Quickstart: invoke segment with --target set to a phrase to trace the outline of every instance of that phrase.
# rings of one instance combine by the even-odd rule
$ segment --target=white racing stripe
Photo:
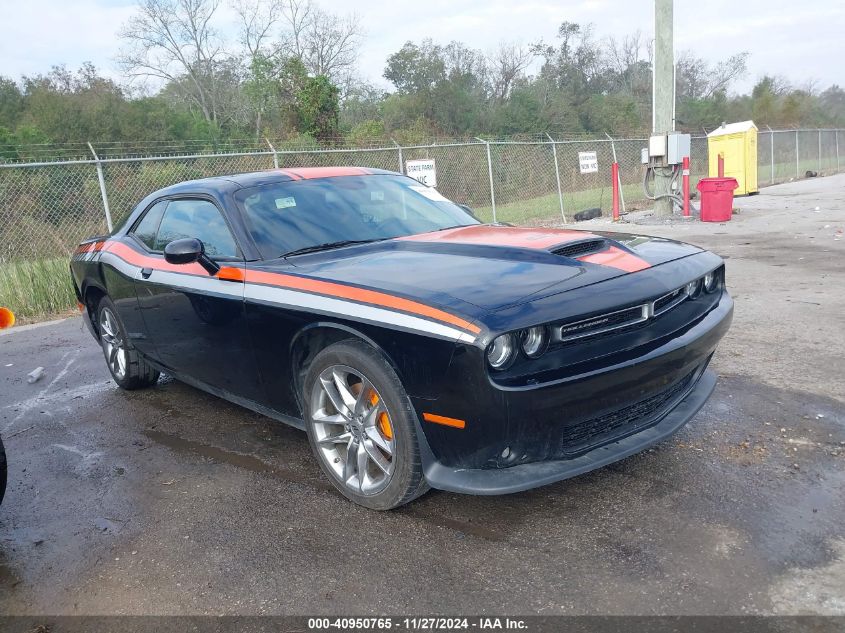
[[[154,270],[148,279],[141,278],[140,281],[169,286],[178,289],[192,291],[197,291],[203,294],[241,299],[244,297],[244,283],[237,281],[222,280],[216,277],[191,275],[158,270]]]
[[[250,301],[313,312],[381,325],[407,331],[421,332],[440,338],[471,343],[475,341],[475,336],[453,327],[403,313],[325,296],[277,287],[254,284],[246,284],[246,299]]]
[[[181,290],[198,292],[208,295],[247,300],[251,302],[300,310],[359,321],[405,331],[410,331],[448,340],[473,343],[477,336],[451,326],[401,312],[345,300],[275,286],[224,280],[209,276],[205,277],[171,272],[154,269],[149,278],[143,279],[140,274],[140,268],[111,253],[103,252],[102,261],[110,265],[128,277],[140,281],[169,286]]]
[[[133,279],[140,278],[140,272],[141,268],[127,262],[118,256],[103,250],[100,256],[100,262],[107,264],[119,272],[128,277]]]

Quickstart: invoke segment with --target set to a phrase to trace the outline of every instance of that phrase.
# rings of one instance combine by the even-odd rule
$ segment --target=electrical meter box
[[[673,133],[667,134],[667,151],[666,155],[668,164],[673,165],[682,164],[684,157],[689,157],[691,149],[691,138],[690,134]]]
[[[649,138],[649,157],[664,157],[666,154],[666,135],[654,135]]]

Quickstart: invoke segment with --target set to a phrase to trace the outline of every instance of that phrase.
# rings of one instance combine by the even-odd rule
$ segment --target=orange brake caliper
[[[389,416],[386,411],[382,411],[379,415],[377,421],[377,425],[381,433],[386,439],[391,440],[393,437],[393,431]],[[370,403],[372,406],[376,406],[380,400],[374,390],[370,395]]]

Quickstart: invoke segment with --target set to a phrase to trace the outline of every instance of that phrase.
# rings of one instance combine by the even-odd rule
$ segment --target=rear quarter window
[[[166,200],[157,203],[147,210],[143,216],[131,232],[134,237],[144,244],[151,250],[155,250],[155,243],[158,227],[167,204]]]

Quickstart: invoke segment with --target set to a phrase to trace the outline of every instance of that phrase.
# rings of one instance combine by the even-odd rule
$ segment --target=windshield
[[[345,242],[367,242],[434,231],[459,226],[479,224],[468,212],[445,198],[434,189],[423,185],[411,178],[397,175],[368,175],[333,177],[268,184],[238,191],[234,196],[242,210],[249,231],[263,258],[270,259],[324,245],[338,246]]]

